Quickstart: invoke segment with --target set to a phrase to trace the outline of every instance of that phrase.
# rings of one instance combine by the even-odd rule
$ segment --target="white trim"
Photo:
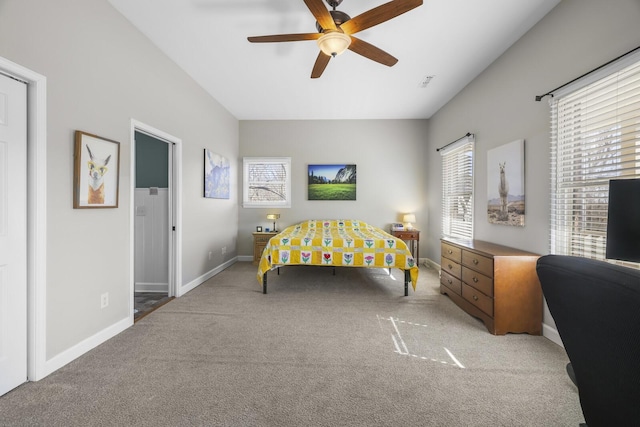
[[[237,256],[237,261],[240,262],[253,262],[253,255],[241,255]]]
[[[172,244],[169,245],[170,257],[173,261],[170,266],[169,290],[169,296],[181,297],[182,279],[182,140],[176,137],[137,120],[131,118],[131,133],[130,138],[131,142],[130,187],[130,288],[129,310],[132,324],[134,315],[133,298],[135,291],[135,274],[134,270],[135,242],[135,142],[135,131],[141,132],[173,144],[170,157],[172,174],[170,180],[169,191],[174,193],[169,195],[172,202],[170,217],[176,228],[171,239]]]
[[[424,258],[421,260],[424,260],[421,265],[423,265],[428,268],[434,269],[435,270],[440,271],[440,265],[434,261],[428,258]]]
[[[157,293],[169,293],[169,283],[162,283],[140,282],[135,283],[135,288],[138,292]]]
[[[46,368],[46,308],[47,218],[47,104],[46,100],[47,86],[47,78],[41,75],[4,58],[0,57],[0,70],[27,83],[27,118],[28,122],[27,157],[28,242],[27,267],[28,271],[27,324],[28,332],[27,355],[27,379],[33,381],[38,381],[50,373]]]
[[[46,372],[51,373],[59,369],[103,343],[122,332],[131,326],[131,320],[127,317],[89,337],[52,358],[46,362]]]
[[[543,323],[543,336],[548,339],[564,348],[564,346],[557,330],[548,325]]]
[[[238,261],[237,256],[224,263],[184,285],[181,294],[183,295],[192,290],[212,277],[218,274]]]

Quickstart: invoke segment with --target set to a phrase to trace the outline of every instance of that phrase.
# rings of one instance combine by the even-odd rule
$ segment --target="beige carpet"
[[[402,272],[346,268],[338,269],[334,277],[326,267],[283,267],[280,275],[269,273],[269,294],[263,295],[255,277],[256,267],[249,263],[237,263],[198,288],[156,310],[129,329],[41,381],[26,384],[0,398],[0,426],[396,426],[576,426],[583,421],[577,391],[565,373],[566,355],[562,348],[543,337],[524,335],[492,336],[481,322],[469,316],[438,292],[437,273],[422,266],[418,290],[404,298]]]

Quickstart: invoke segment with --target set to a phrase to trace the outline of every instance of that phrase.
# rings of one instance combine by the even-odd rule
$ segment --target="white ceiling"
[[[561,0],[425,0],[423,5],[393,19],[358,33],[358,37],[388,52],[399,60],[395,66],[387,67],[349,51],[331,60],[320,79],[311,79],[310,74],[318,53],[315,41],[276,43],[249,43],[246,37],[287,33],[307,33],[315,31],[315,19],[302,0],[108,0],[111,4],[239,120],[340,119],[428,119],[479,74],[556,5]],[[353,17],[386,2],[385,0],[346,0],[337,8]],[[419,86],[425,76],[435,76],[424,89]]]

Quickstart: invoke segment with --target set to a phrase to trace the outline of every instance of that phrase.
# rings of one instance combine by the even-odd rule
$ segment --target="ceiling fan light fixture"
[[[326,54],[334,57],[344,52],[349,46],[351,42],[351,38],[347,35],[341,32],[337,31],[330,31],[325,33],[317,39],[317,43],[321,51]]]

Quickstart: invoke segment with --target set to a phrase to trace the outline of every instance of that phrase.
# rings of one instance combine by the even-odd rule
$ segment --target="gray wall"
[[[440,259],[440,228],[441,160],[435,149],[457,138],[468,131],[476,134],[475,177],[475,238],[494,242],[542,254],[548,253],[550,200],[549,195],[550,164],[549,159],[550,123],[548,97],[541,102],[534,102],[535,95],[543,94],[640,45],[640,0],[563,0],[560,4],[434,116],[429,120],[428,139],[428,153],[422,179],[428,183],[426,188],[428,216],[426,254],[432,260]],[[487,150],[521,138],[525,140],[526,224],[524,228],[488,224],[486,213],[487,199]],[[553,324],[547,311],[544,322],[549,325]]]
[[[208,147],[230,159],[235,169],[238,156],[238,121],[233,117],[104,0],[2,0],[0,4],[0,56],[30,69],[47,77],[48,136],[47,167],[47,200],[46,359],[51,358],[129,316],[130,296],[130,211],[131,163],[130,124],[132,118],[183,139],[183,283],[191,282],[224,262],[219,248],[226,245],[228,258],[235,256],[235,241],[237,234],[237,206],[235,178],[231,200],[213,201],[203,199],[203,148]],[[121,142],[119,208],[72,210],[73,148],[73,132],[78,129]],[[100,310],[100,294],[109,292],[110,306]],[[215,249],[215,258],[208,261],[208,252]]]
[[[549,157],[550,123],[548,97],[540,102],[533,101],[536,96],[561,85],[600,65],[640,45],[640,33],[636,24],[640,18],[640,1],[636,0],[563,0],[562,2],[435,115],[429,121],[427,166],[423,170],[427,188],[429,214],[427,251],[430,259],[438,260],[440,256],[439,238],[440,230],[441,159],[434,150],[469,131],[476,134],[475,176],[475,238],[490,241],[540,253],[548,253],[549,225]],[[526,224],[524,228],[488,224],[486,213],[487,199],[487,151],[517,139],[525,139]]]
[[[394,120],[302,121],[240,121],[240,167],[244,156],[291,157],[292,179],[292,208],[279,210],[281,216],[277,225],[279,229],[310,218],[323,219],[356,218],[375,226],[387,228],[391,222],[401,222],[400,214],[407,211],[416,212],[417,229],[428,223],[424,211],[426,185],[419,172],[425,167],[427,120]],[[307,201],[307,165],[312,164],[328,164],[333,163],[348,163],[357,165],[357,201]],[[266,219],[267,212],[278,211],[269,209],[243,208],[239,207],[238,254],[252,256],[252,234],[257,225],[272,227],[272,222]],[[238,188],[238,199],[242,201],[242,188]],[[243,182],[240,170],[238,181]]]

